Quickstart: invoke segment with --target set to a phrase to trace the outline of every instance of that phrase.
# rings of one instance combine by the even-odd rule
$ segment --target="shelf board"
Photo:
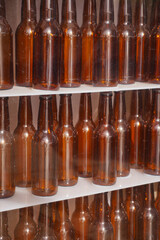
[[[160,85],[158,84],[145,83],[135,82],[137,83],[127,85],[123,85],[119,84],[118,86],[114,87],[95,87],[88,85],[81,85],[80,87],[76,88],[61,88],[57,91],[56,91],[36,90],[31,88],[14,86],[12,89],[8,90],[1,90],[0,93],[0,97],[6,97],[25,96],[31,96],[44,95],[63,94],[68,94],[85,93],[89,92],[91,93],[109,91],[125,91],[145,89],[155,89],[160,88]]]
[[[117,178],[117,183],[111,186],[101,186],[95,185],[93,184],[91,179],[89,179],[79,178],[77,185],[76,185],[72,187],[60,187],[58,188],[58,192],[55,196],[47,197],[38,197],[34,195],[31,194],[31,189],[29,188],[16,188],[16,192],[14,196],[10,198],[6,199],[1,199],[0,202],[0,212],[12,210],[21,208],[26,207],[38,205],[46,203],[60,201],[62,200],[75,198],[83,196],[87,196],[96,194],[104,192],[109,192],[115,190],[142,185],[151,183],[158,182],[160,181],[160,176],[155,176],[144,174],[142,170],[136,170],[132,169],[129,176],[121,178]]]

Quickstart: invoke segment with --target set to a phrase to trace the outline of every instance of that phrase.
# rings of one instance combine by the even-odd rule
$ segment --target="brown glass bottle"
[[[59,185],[64,186],[71,186],[76,184],[78,180],[77,159],[77,134],[74,127],[73,128],[72,110],[71,99],[71,95],[61,95],[60,100],[59,121],[59,126],[56,132],[57,133],[58,141],[58,164],[59,168],[58,172],[59,178]]]
[[[75,203],[75,209],[72,215],[71,221],[72,221],[73,226],[75,230],[75,239],[85,240],[89,239],[90,231],[90,227],[92,223],[92,219],[88,208],[88,197],[83,197],[79,198],[76,198]]]
[[[81,26],[82,40],[82,61],[81,68],[82,66],[81,73],[81,83],[90,84],[92,84],[93,74],[93,49],[94,33],[96,26],[97,21],[96,4],[96,0],[88,0],[84,1],[83,19],[82,28]]]
[[[52,98],[52,105],[53,119],[53,132],[54,130],[55,132],[58,127],[57,112],[57,104],[56,95],[53,95]]]
[[[11,240],[11,238],[8,233],[8,221],[7,212],[0,212],[0,239],[3,240]]]
[[[32,87],[33,71],[33,41],[34,31],[37,23],[36,22],[36,9],[35,0],[23,0],[22,3],[21,18],[21,22],[18,27],[16,31],[16,85],[28,87]]]
[[[112,124],[113,117],[112,114],[112,94],[113,93],[110,92],[106,93],[102,93],[102,99],[101,118],[102,116],[101,121],[98,127],[95,132],[94,141],[94,150],[93,171],[93,183],[100,185],[111,185],[115,183],[116,179],[116,153],[117,135],[115,130]]]
[[[135,16],[136,22],[136,37],[137,41],[136,48],[136,81],[143,82],[148,81],[148,77],[149,71],[148,72],[149,64],[148,58],[149,54],[149,43],[150,35],[149,31],[147,27],[147,17],[146,0],[137,0],[136,5],[136,12]]]
[[[75,127],[77,132],[78,138],[78,170],[79,176],[84,177],[91,177],[92,175],[93,155],[93,150],[94,130],[94,124],[92,120],[92,111],[91,98],[91,94],[89,93],[85,93],[81,94],[79,113],[79,120]]]
[[[37,232],[36,225],[36,224],[33,219],[33,207],[28,207],[30,208],[24,208],[19,210],[19,221],[14,231],[14,240],[23,240],[21,239],[29,240],[33,240],[35,237]]]
[[[116,86],[118,82],[118,37],[117,30],[114,24],[114,11],[113,0],[101,0],[100,11],[99,19],[100,19],[99,23],[95,31],[94,38],[94,63],[93,70],[94,68],[93,81],[93,85],[96,86]]]
[[[31,97],[24,96],[19,98],[19,107],[18,120],[18,124],[15,130],[13,135],[14,137],[14,141],[15,161],[15,182],[16,186],[23,187],[30,187],[31,185],[31,169],[32,149],[32,141],[35,133],[35,129],[32,123],[32,112],[31,101]]]
[[[136,37],[135,30],[132,24],[132,18],[131,1],[129,0],[120,0],[119,11],[118,29],[119,33],[119,83],[124,84],[129,84],[134,83],[135,79],[136,72],[135,68],[136,64]]]
[[[128,226],[128,219],[127,214],[123,206],[122,205],[122,200],[123,202],[122,195],[122,191],[120,190],[118,191],[113,191],[111,194],[111,221],[113,226],[114,232],[114,240],[127,240],[129,239]]]
[[[160,181],[158,184],[157,195],[157,197],[155,202],[155,206],[159,214],[160,217]]]
[[[145,163],[145,169],[144,171],[149,174],[158,175],[160,175],[160,161],[159,157],[160,151],[159,146],[160,148],[160,136],[159,138],[160,130],[160,90],[154,90],[154,99],[153,104],[152,115],[150,123],[147,126],[146,136],[147,140],[146,158]]]
[[[62,7],[62,21],[61,25],[63,33],[62,39],[61,54],[61,62],[60,79],[60,83],[62,87],[76,87],[80,86],[81,82],[81,32],[76,21],[76,4],[75,0],[63,0]]]
[[[8,98],[5,98],[1,97],[0,100],[0,198],[3,198],[10,197],[14,194],[15,190],[14,173],[14,160],[13,155],[14,157],[13,150],[13,138],[10,132],[9,114],[8,105]]]
[[[154,195],[153,184],[148,184],[150,185],[146,185],[145,196],[145,200],[144,207],[142,211],[143,221],[143,234],[141,234],[141,239],[144,240],[152,240],[150,239],[158,240],[159,238],[159,216],[154,204]]]
[[[47,196],[54,195],[57,191],[58,187],[57,160],[57,147],[58,143],[57,141],[57,137],[53,131],[53,127],[52,122],[53,122],[52,111],[52,96],[40,96],[40,101],[38,121],[38,129],[35,134],[33,141],[33,146],[32,169],[32,193],[36,195],[43,196]]]
[[[142,209],[144,205],[145,191],[145,186],[144,185],[140,186],[134,187],[134,193],[136,201],[138,202],[141,209]]]
[[[137,90],[132,92],[131,111],[130,121],[131,133],[131,150],[130,163],[132,168],[143,168],[143,167],[144,161],[143,163],[144,157],[143,158],[144,153],[143,149],[144,145],[143,143],[144,133],[144,122],[142,118],[142,92]]]
[[[56,218],[54,226],[55,234],[56,232],[57,239],[62,240],[74,240],[75,238],[75,234],[74,229],[71,222],[69,218],[69,214],[68,201],[66,200],[64,201],[57,202],[56,207]]]
[[[13,87],[13,35],[12,30],[8,23],[6,19],[5,6],[5,2],[4,0],[0,0],[0,67],[0,90],[9,89]]]
[[[117,157],[116,155],[117,163],[117,176],[121,177],[129,175],[130,169],[130,140],[131,132],[130,127],[126,119],[126,107],[125,96],[125,92],[117,92],[115,93],[114,106],[114,118],[115,126],[117,133],[118,137],[117,148]]]
[[[56,16],[57,8],[54,0],[41,0],[41,17],[39,22],[37,26],[34,33],[34,59],[33,74],[34,72],[33,79],[33,87],[37,89],[48,90],[57,90],[59,87],[60,55],[61,39],[61,30],[59,25],[57,21],[56,22],[57,14]]]

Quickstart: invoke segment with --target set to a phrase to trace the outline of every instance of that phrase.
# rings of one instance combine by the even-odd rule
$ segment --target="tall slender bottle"
[[[58,141],[58,162],[59,170],[58,168],[59,181],[59,185],[64,186],[71,186],[76,184],[78,180],[77,157],[77,134],[75,129],[73,126],[72,108],[71,99],[71,95],[61,95],[60,101],[59,120],[59,126],[56,132],[57,133]]]
[[[0,212],[0,239],[3,240],[11,240],[11,238],[8,233],[8,219],[7,212]]]
[[[92,223],[92,219],[89,211],[88,204],[88,197],[79,197],[81,198],[76,198],[75,203],[75,209],[72,215],[71,221],[72,221],[73,226],[75,230],[75,239],[78,239],[85,240],[89,239],[90,231],[90,227]]]
[[[156,23],[152,31],[151,30],[150,48],[150,60],[149,58],[150,64],[150,68],[149,81],[153,83],[160,83],[160,0],[157,0],[156,3]]]
[[[129,174],[130,170],[130,138],[131,132],[130,127],[126,119],[126,107],[125,96],[125,92],[117,92],[116,94],[115,92],[114,107],[114,111],[115,127],[118,135],[117,150],[117,176],[126,176]]]
[[[33,145],[32,168],[32,193],[36,195],[43,196],[47,196],[54,195],[57,191],[58,187],[57,160],[57,147],[58,143],[57,141],[57,137],[53,131],[53,126],[52,121],[53,123],[52,110],[52,96],[40,96],[40,101],[38,121],[38,129],[35,134],[33,141]]]
[[[88,0],[84,1],[83,17],[83,21],[81,29],[82,37],[82,55],[81,74],[81,82],[87,84],[92,84],[93,74],[93,49],[94,33],[96,28],[97,22],[96,4],[96,0]]]
[[[91,98],[91,94],[89,93],[83,93],[85,94],[81,94],[80,104],[79,113],[79,120],[75,127],[78,135],[78,170],[79,176],[84,177],[91,177],[92,175],[93,154],[93,150],[94,132],[94,124],[92,118],[92,111]]]
[[[129,0],[120,0],[119,11],[118,27],[119,35],[119,83],[124,84],[129,84],[134,83],[136,74],[135,65],[136,67],[136,37],[135,30],[132,24],[132,16],[131,1]]]
[[[36,9],[35,0],[23,0],[22,2],[21,17],[21,22],[18,27],[16,31],[16,85],[28,87],[32,87],[33,73],[33,41],[34,31],[37,23],[36,20]]]
[[[110,92],[106,93],[102,93],[102,100],[101,117],[102,117],[99,125],[95,132],[94,141],[94,150],[93,171],[93,183],[100,185],[111,185],[115,183],[116,179],[116,153],[117,135],[115,130],[112,124],[113,119],[112,110],[112,94],[113,93]]]
[[[93,82],[94,86],[116,86],[118,82],[118,35],[117,30],[114,24],[114,9],[113,0],[101,0],[100,11],[99,19],[100,19],[99,23],[95,31],[94,38],[94,65],[93,70],[94,68]]]
[[[54,130],[55,132],[58,127],[57,112],[57,104],[56,95],[53,95],[52,98],[52,105],[53,119],[53,132]]]
[[[155,207],[154,202],[154,195],[153,184],[148,184],[147,186],[146,184],[145,196],[145,200],[144,207],[142,211],[143,219],[143,233],[141,233],[141,239],[144,240],[148,240],[153,239],[158,240],[159,238],[159,217],[158,212]]]
[[[80,86],[81,82],[81,32],[79,27],[77,23],[76,4],[75,0],[63,0],[62,5],[62,21],[61,25],[63,33],[61,51],[61,62],[60,79],[60,83],[62,87],[76,87]]]
[[[160,90],[154,90],[154,99],[153,104],[152,115],[150,123],[147,126],[146,136],[147,140],[146,158],[145,161],[145,172],[151,174],[156,175],[160,175],[160,161],[159,157],[160,151]]]
[[[62,240],[75,240],[75,232],[71,222],[69,218],[69,213],[68,202],[66,199],[65,201],[61,201],[56,204],[56,218],[54,226],[55,234],[56,232],[57,239]]]
[[[56,90],[59,88],[60,54],[61,40],[61,30],[59,25],[57,21],[57,0],[41,0],[41,15],[40,20],[35,30],[34,35],[34,61],[33,74],[34,72],[33,79],[33,87],[37,89],[41,89]]]
[[[0,35],[0,78],[0,90],[9,89],[13,87],[14,80],[13,79],[13,35],[12,30],[8,23],[6,19],[5,2],[4,0],[0,0],[0,30],[1,28]]]
[[[21,239],[29,240],[33,240],[35,238],[37,231],[36,224],[33,219],[33,207],[28,207],[30,208],[24,208],[19,210],[19,221],[14,231],[14,240],[23,240]]]
[[[31,97],[24,96],[19,98],[19,107],[18,120],[18,124],[15,130],[13,135],[14,137],[14,141],[15,161],[15,182],[16,186],[23,187],[31,187],[31,169],[32,149],[32,141],[35,133],[35,129],[32,123],[32,112],[31,101]]]
[[[14,160],[13,155],[14,157],[13,150],[13,138],[10,132],[10,126],[8,104],[8,98],[5,98],[1,97],[0,100],[0,198],[3,198],[10,197],[14,194],[15,190],[14,173]]]
[[[114,240],[127,240],[129,239],[128,226],[128,219],[127,214],[123,206],[122,205],[123,199],[122,195],[122,191],[120,190],[118,191],[113,191],[111,194],[111,221],[113,226],[114,232]]]
[[[131,150],[130,163],[132,168],[143,168],[144,162],[143,163],[144,157],[143,158],[144,153],[143,148],[144,147],[143,143],[144,133],[144,122],[142,118],[142,92],[137,90],[132,92],[131,111],[130,121],[131,133]]]
[[[136,5],[136,11],[135,15],[136,23],[136,35],[137,39],[136,52],[136,81],[143,82],[148,81],[148,77],[149,71],[148,72],[149,65],[149,61],[148,57],[149,53],[149,43],[150,35],[149,31],[147,27],[147,17],[146,0],[137,0]]]

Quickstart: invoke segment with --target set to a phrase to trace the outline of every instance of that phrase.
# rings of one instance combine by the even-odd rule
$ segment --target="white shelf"
[[[127,85],[122,85],[120,84],[116,87],[95,87],[88,85],[81,85],[80,87],[76,88],[61,88],[57,91],[56,91],[36,90],[31,88],[14,86],[12,89],[8,90],[1,90],[0,93],[0,97],[6,97],[25,96],[29,96],[44,95],[63,94],[68,94],[85,93],[89,92],[91,93],[109,91],[123,91],[147,89],[155,89],[160,88],[160,84],[143,83],[137,82],[136,83]]]
[[[124,188],[132,187],[160,181],[160,176],[155,176],[144,174],[142,170],[134,170],[132,169],[129,176],[128,177],[118,178],[116,184],[115,184],[111,186],[101,186],[95,185],[93,184],[91,179],[87,179],[79,178],[78,184],[72,187],[60,187],[58,188],[58,192],[55,196],[49,197],[38,197],[31,194],[31,190],[30,188],[26,189],[22,188],[16,188],[16,192],[14,196],[10,198],[6,199],[1,199],[0,202],[0,212],[2,211],[6,211],[26,207],[33,206],[41,204],[69,199],[76,198],[81,196],[85,196],[92,195],[103,192],[107,192]]]

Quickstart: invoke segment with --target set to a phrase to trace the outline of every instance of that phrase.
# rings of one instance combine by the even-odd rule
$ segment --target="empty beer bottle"
[[[154,90],[154,99],[153,104],[152,115],[150,123],[147,126],[146,139],[147,137],[147,146],[146,153],[147,151],[145,162],[145,172],[149,174],[158,175],[160,175],[160,161],[159,157],[160,151],[160,140],[159,136],[160,132],[160,90]]]
[[[135,30],[132,24],[132,18],[131,1],[129,0],[120,0],[119,11],[118,27],[119,35],[119,83],[125,84],[129,84],[134,83],[135,79],[136,72],[135,68],[136,64],[136,37]]]
[[[59,185],[64,186],[71,186],[76,184],[78,180],[77,161],[77,134],[74,127],[73,126],[72,109],[71,100],[71,95],[61,95],[60,100],[59,121],[59,126],[56,132],[57,133],[58,141],[58,167],[59,167],[58,171],[59,181]]]
[[[128,219],[127,214],[123,206],[122,205],[123,200],[122,191],[120,190],[118,191],[113,191],[111,194],[111,221],[113,226],[114,232],[114,240],[127,240],[129,239],[128,228]]]
[[[11,240],[11,238],[8,233],[8,221],[7,212],[0,212],[0,239],[3,240]]]
[[[19,98],[19,107],[18,120],[18,124],[14,132],[14,141],[15,161],[15,182],[16,186],[23,187],[30,187],[31,185],[31,169],[32,149],[32,141],[35,133],[35,129],[32,123],[32,112],[31,101],[31,97],[24,96]]]
[[[52,96],[40,96],[40,101],[38,121],[38,130],[37,130],[33,139],[33,145],[32,168],[32,193],[36,195],[43,196],[47,196],[54,195],[57,191],[58,186],[57,165],[57,147],[58,143],[57,141],[57,137],[53,131],[53,127],[52,122],[53,122],[52,111]]]
[[[36,9],[35,0],[23,0],[22,2],[21,17],[21,22],[18,27],[16,31],[16,85],[28,87],[32,87],[33,71],[33,40],[34,32],[36,25]]]
[[[75,128],[77,132],[78,136],[78,168],[79,176],[84,177],[91,177],[92,175],[93,154],[93,149],[94,129],[94,124],[92,120],[92,113],[91,98],[91,94],[89,93],[83,93],[85,94],[81,94],[80,104],[79,115],[79,120]]]
[[[144,157],[143,158],[144,153],[143,149],[144,145],[143,143],[144,133],[144,122],[142,118],[142,92],[137,90],[132,92],[131,109],[130,123],[131,131],[131,150],[130,163],[132,168],[143,168],[143,167],[144,161],[143,163]]]
[[[85,240],[89,239],[90,231],[90,227],[92,223],[92,219],[88,208],[88,197],[79,197],[81,198],[76,198],[76,203],[74,212],[73,212],[71,220],[74,228],[75,230],[75,239],[84,240]]]
[[[144,207],[142,211],[143,221],[143,225],[142,230],[143,228],[143,234],[141,231],[141,239],[144,240],[152,240],[150,239],[158,240],[159,238],[159,216],[157,211],[154,205],[154,195],[153,184],[148,184],[147,186],[146,184],[145,196],[145,200]]]
[[[53,95],[52,98],[52,105],[53,119],[53,131],[57,131],[56,130],[58,126],[57,115],[57,104],[56,95]]]
[[[6,19],[5,6],[5,2],[4,0],[0,0],[0,30],[1,28],[0,35],[0,67],[0,90],[7,89],[9,89],[13,87],[13,35],[12,30],[8,23]]]
[[[23,240],[21,239],[29,240],[33,240],[35,237],[37,232],[36,225],[36,224],[33,219],[33,207],[28,207],[30,208],[24,208],[19,210],[19,221],[14,231],[14,240]]]
[[[81,80],[81,32],[76,21],[76,4],[75,0],[63,0],[62,7],[62,22],[61,24],[63,33],[61,51],[61,64],[60,79],[60,83],[62,87],[76,87],[80,86]]]
[[[101,0],[100,11],[99,20],[100,18],[99,24],[96,29],[95,31],[94,38],[94,68],[93,82],[94,86],[116,86],[118,82],[118,37],[117,30],[114,24],[114,11],[113,0]]]
[[[61,30],[59,25],[57,21],[56,22],[57,17],[56,12],[57,14],[57,9],[56,0],[41,0],[41,17],[39,22],[35,29],[34,36],[34,62],[33,73],[34,71],[33,80],[33,87],[37,89],[56,90],[59,88],[59,79],[60,57],[61,35]]]
[[[143,82],[148,81],[148,77],[149,71],[148,72],[149,63],[148,59],[149,51],[149,41],[150,35],[149,31],[147,27],[147,17],[146,0],[137,0],[136,5],[136,12],[135,16],[136,22],[136,36],[137,40],[136,51],[136,81]]]
[[[100,185],[111,185],[115,183],[116,179],[116,153],[117,135],[115,130],[112,124],[113,119],[112,112],[112,94],[113,93],[110,92],[106,93],[102,93],[101,121],[98,127],[95,132],[94,137],[94,150],[93,171],[93,183]]]
[[[0,174],[0,198],[3,198],[10,197],[14,194],[15,190],[14,176],[14,172],[13,143],[13,138],[10,132],[9,114],[8,105],[8,98],[5,98],[1,97],[0,100]]]
[[[81,28],[82,38],[82,61],[81,68],[82,66],[81,73],[81,82],[87,84],[92,84],[93,72],[93,41],[94,33],[96,26],[97,21],[96,4],[96,0],[88,0],[84,1],[83,19],[83,23]]]
[[[68,201],[67,200],[63,201],[57,202],[56,207],[56,218],[54,226],[55,234],[56,232],[57,239],[62,240],[75,240],[75,234],[74,229],[71,222],[69,218],[69,214]]]
[[[117,176],[126,176],[129,174],[130,170],[130,138],[131,132],[130,127],[126,119],[126,107],[125,96],[125,92],[117,92],[116,94],[115,92],[114,107],[114,113],[115,127],[118,135],[117,150]]]

